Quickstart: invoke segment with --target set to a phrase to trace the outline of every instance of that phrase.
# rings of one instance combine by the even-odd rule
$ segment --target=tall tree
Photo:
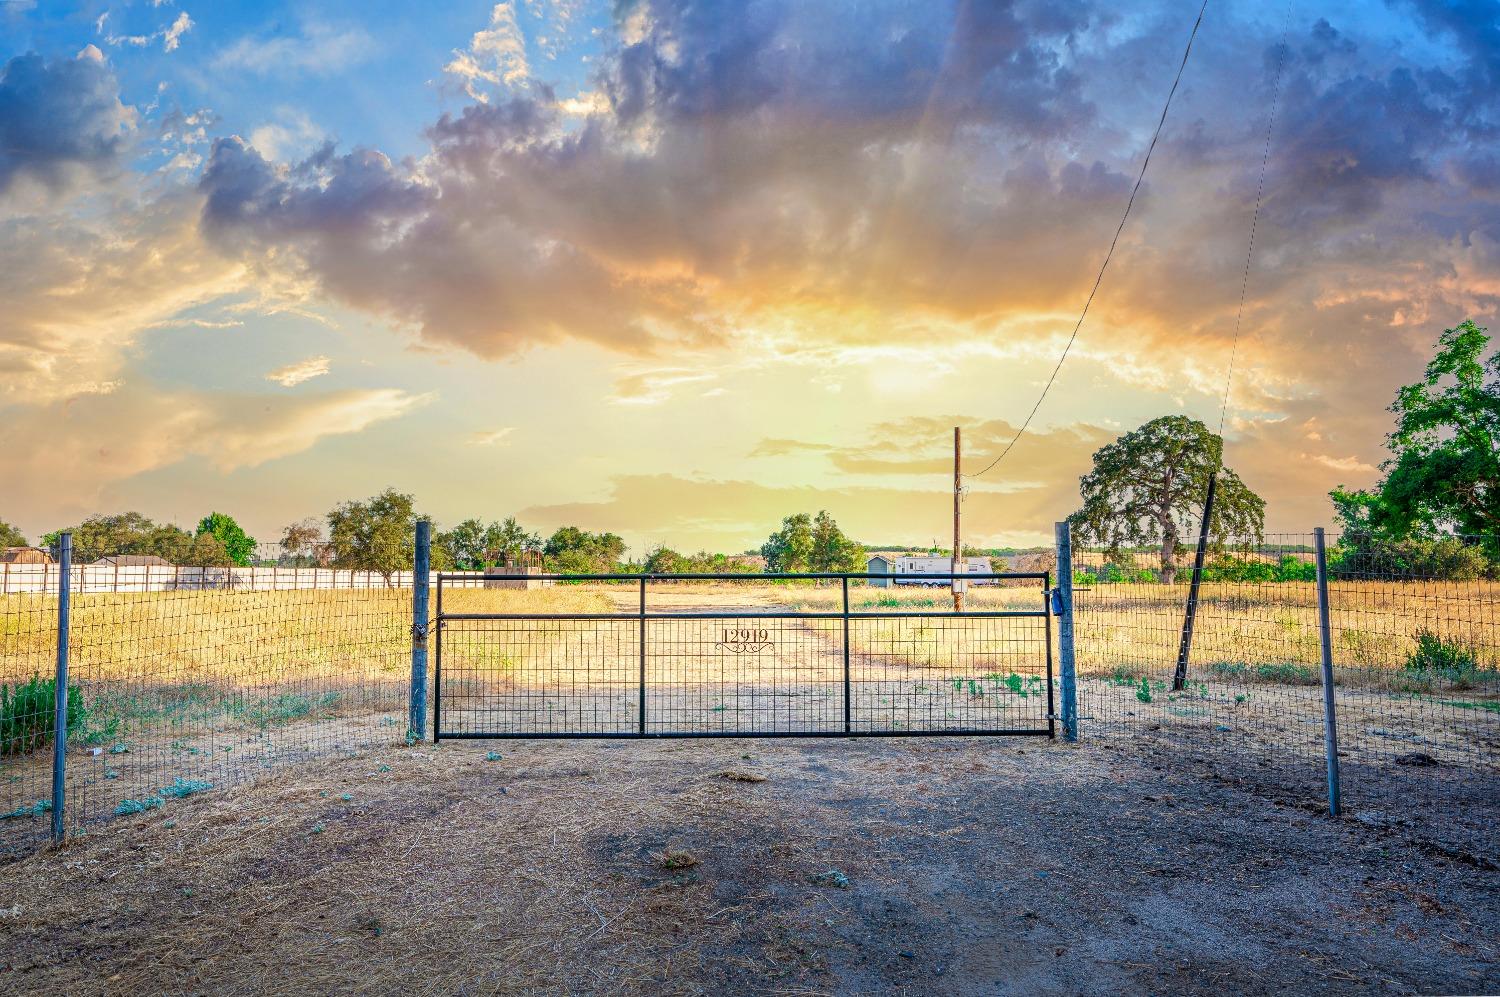
[[[307,566],[315,566],[326,563],[331,558],[331,554],[323,540],[321,524],[314,518],[307,518],[288,525],[283,531],[280,543],[282,561]]]
[[[666,574],[681,573],[696,569],[690,564],[688,559],[678,552],[662,545],[658,545],[650,550],[642,567],[644,573],[657,574]]]
[[[814,541],[812,519],[806,512],[784,517],[780,530],[772,533],[759,550],[766,561],[767,571],[777,573],[796,573],[809,571],[813,557]]]
[[[497,526],[492,524],[487,540],[496,563],[504,563],[508,561],[519,563],[528,556],[540,555],[544,546],[538,534],[529,532],[519,525],[514,517],[508,517]]]
[[[199,522],[196,534],[199,538],[209,534],[218,540],[229,560],[236,565],[249,566],[256,552],[257,544],[231,516],[217,512],[212,512]]]
[[[488,529],[479,519],[471,518],[459,523],[450,530],[440,534],[434,542],[443,548],[457,568],[463,570],[477,570],[485,568],[489,562],[489,550],[487,542]]]
[[[0,520],[0,548],[9,547],[23,547],[29,545],[25,536],[16,528]]]
[[[378,571],[388,580],[395,571],[411,569],[413,563],[416,521],[413,496],[388,489],[364,501],[347,501],[337,506],[327,514],[328,533],[333,565],[338,567]]]
[[[811,570],[821,572],[861,572],[868,565],[864,547],[846,536],[829,513],[823,509],[812,522],[812,548],[810,560]]]
[[[1485,357],[1490,341],[1486,329],[1467,320],[1442,333],[1421,381],[1400,388],[1390,410],[1398,418],[1396,427],[1386,440],[1392,456],[1381,465],[1385,475],[1373,492],[1349,492],[1340,487],[1330,494],[1344,523],[1367,526],[1378,538],[1397,539],[1455,533],[1479,538],[1492,557],[1500,553],[1500,372],[1500,353]]]
[[[625,552],[624,540],[611,532],[592,533],[569,526],[560,528],[543,545],[543,553],[551,567],[561,573],[607,573],[615,571]]]
[[[1182,416],[1166,416],[1147,423],[1094,453],[1092,471],[1080,478],[1083,507],[1070,518],[1083,542],[1104,545],[1113,556],[1126,546],[1158,545],[1162,582],[1174,582],[1183,538],[1190,535],[1201,516],[1209,476],[1218,469],[1215,504],[1210,525],[1210,541],[1218,548],[1231,536],[1259,541],[1263,535],[1265,501],[1247,487],[1233,470],[1222,466],[1223,440],[1198,421]]]

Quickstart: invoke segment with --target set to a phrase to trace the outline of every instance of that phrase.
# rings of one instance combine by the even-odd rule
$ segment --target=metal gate
[[[856,573],[617,575],[438,574],[433,711],[435,738],[552,738],[1011,735],[1056,735],[1048,573],[965,574],[967,609],[952,611],[949,574],[925,577],[945,586],[934,590],[873,587],[901,576]]]

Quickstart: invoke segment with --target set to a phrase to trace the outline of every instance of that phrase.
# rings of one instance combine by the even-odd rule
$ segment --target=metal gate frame
[[[1055,703],[1052,617],[1054,609],[1050,572],[934,573],[920,576],[935,581],[1040,580],[1040,610],[1003,610],[928,612],[854,612],[849,609],[849,582],[855,580],[894,582],[899,576],[887,573],[845,573],[823,572],[762,574],[731,573],[617,574],[564,574],[438,573],[437,578],[435,665],[433,680],[433,743],[445,740],[723,738],[814,737],[1056,736],[1057,714]],[[842,621],[843,702],[844,730],[749,731],[652,731],[647,728],[648,659],[647,622],[684,619],[725,620],[786,619],[833,619]],[[636,730],[614,732],[580,731],[497,732],[444,731],[442,727],[443,681],[443,634],[448,623],[467,621],[530,621],[637,621],[639,626],[639,710]],[[852,687],[849,627],[851,619],[949,619],[1042,618],[1045,622],[1046,727],[858,730],[852,729]],[[636,613],[447,613],[443,608],[444,581],[458,582],[523,581],[636,583],[640,594]],[[647,591],[650,582],[705,581],[801,581],[806,580],[840,581],[843,607],[837,612],[787,611],[710,611],[648,612]]]

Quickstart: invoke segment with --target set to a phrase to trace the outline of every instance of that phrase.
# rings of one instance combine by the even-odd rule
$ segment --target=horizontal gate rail
[[[1055,736],[1050,573],[835,573],[525,574],[438,573],[433,703],[434,739],[683,738],[973,736]],[[1008,582],[975,590],[998,595],[1004,607],[1033,583],[1041,597],[1036,609],[978,608],[967,611],[939,610],[913,602],[909,608],[851,608],[850,582],[913,580],[928,584]],[[586,591],[615,598],[615,612],[476,612],[488,591],[560,583],[593,583]],[[752,585],[768,606],[648,608],[648,588],[665,595],[718,597]],[[842,600],[838,610],[783,608],[774,601],[815,594]],[[464,606],[461,612],[444,607],[445,586]],[[781,582],[838,582],[840,592],[825,585],[779,587]],[[454,713],[462,719],[447,730],[443,718]],[[722,582],[708,589],[690,582]]]

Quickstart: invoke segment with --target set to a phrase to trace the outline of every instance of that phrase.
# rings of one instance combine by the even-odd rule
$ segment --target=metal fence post
[[[1172,683],[1172,690],[1177,693],[1184,689],[1188,670],[1198,604],[1200,586],[1210,534],[1215,497],[1217,476],[1217,470],[1209,476],[1189,590],[1179,648],[1179,652]]]
[[[1061,603],[1058,622],[1060,684],[1061,688],[1061,716],[1065,741],[1074,742],[1078,740],[1078,729],[1073,578],[1070,525],[1066,520],[1055,524],[1055,534],[1058,580],[1058,592]]]
[[[411,657],[411,675],[409,697],[409,720],[408,741],[425,740],[427,703],[429,603],[431,521],[417,520],[416,528],[413,586],[413,605]]]
[[[52,779],[52,840],[60,844],[64,837],[65,780],[66,770],[66,748],[68,733],[68,682],[72,547],[71,532],[64,532],[59,535],[60,580],[58,593],[56,653],[54,751]]]
[[[1325,537],[1324,529],[1320,527],[1314,530],[1316,562],[1316,580],[1322,685],[1325,727],[1324,733],[1327,776],[1328,803],[1330,815],[1339,816],[1342,810],[1336,717],[1336,710]]]

